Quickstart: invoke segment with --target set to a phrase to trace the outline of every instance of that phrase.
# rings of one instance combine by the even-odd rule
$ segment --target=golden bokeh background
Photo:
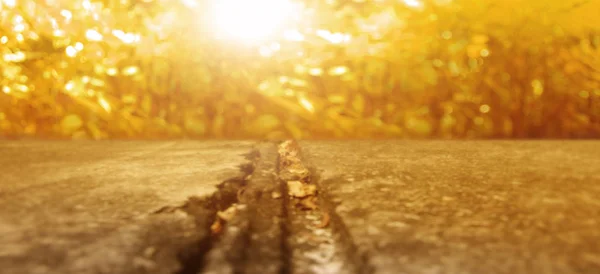
[[[262,0],[141,0],[0,0],[0,137],[30,137],[82,139],[139,138],[437,138],[600,138],[600,21],[598,0],[320,0],[287,2]]]

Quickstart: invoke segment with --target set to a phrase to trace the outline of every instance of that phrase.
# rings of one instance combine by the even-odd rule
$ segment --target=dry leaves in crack
[[[279,176],[282,180],[287,181],[302,181],[306,182],[310,181],[310,174],[309,170],[298,164],[293,164],[288,167],[282,170],[281,171]]]
[[[316,195],[317,191],[316,190],[316,186],[311,184],[306,184],[300,181],[288,181],[287,183],[288,191],[288,195],[292,197],[299,198],[303,198]]]
[[[278,153],[283,157],[293,156],[297,156],[297,150],[292,148],[297,145],[296,144],[295,141],[291,140],[289,140],[282,142],[279,146]]]
[[[314,210],[318,208],[317,202],[318,200],[319,199],[315,196],[309,196],[303,199],[295,200],[295,206],[298,207],[303,210]]]
[[[226,222],[231,220],[236,215],[238,210],[238,206],[237,204],[233,204],[233,205],[223,211],[219,211],[218,210],[217,215],[221,220],[226,221]]]
[[[274,190],[271,194],[271,197],[274,199],[280,199],[282,196],[281,192],[275,191]]]
[[[309,170],[304,165],[299,156],[300,154],[297,144],[293,141],[286,141],[281,143],[278,150],[280,157],[280,171],[279,178],[286,182],[287,188],[287,193],[293,200],[294,205],[304,210],[313,210],[317,208],[317,186],[309,183],[311,175]]]
[[[219,234],[223,229],[224,224],[232,220],[237,215],[240,210],[244,210],[246,207],[245,205],[233,204],[225,210],[223,211],[218,211],[216,215],[217,215],[217,217],[215,221],[211,226],[211,232],[214,234]]]
[[[331,220],[330,214],[326,212],[324,212],[322,216],[321,223],[317,225],[317,228],[324,228],[328,226]]]
[[[222,225],[221,220],[217,218],[213,224],[211,225],[210,229],[213,235],[220,234],[223,229],[223,223]]]

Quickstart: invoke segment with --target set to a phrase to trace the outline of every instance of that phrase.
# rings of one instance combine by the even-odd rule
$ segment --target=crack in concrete
[[[256,150],[257,156],[252,174],[247,177],[247,184],[238,189],[235,202],[235,213],[231,215],[220,229],[220,233],[213,235],[214,239],[212,249],[205,255],[205,264],[199,273],[214,273],[225,274],[248,273],[280,273],[284,272],[282,241],[283,237],[283,206],[282,201],[272,199],[270,193],[275,190],[280,191],[276,171],[276,164],[277,156],[275,152],[273,143],[257,144]]]
[[[313,179],[317,185],[319,196],[320,205],[323,211],[328,213],[330,219],[329,224],[336,248],[339,253],[335,256],[340,256],[346,266],[346,273],[368,274],[374,272],[370,264],[367,254],[360,253],[354,240],[341,216],[336,211],[337,205],[326,189],[326,186],[315,166],[311,165],[308,167],[313,175]],[[328,272],[318,272],[321,273],[330,273]]]
[[[313,200],[310,196],[301,198],[293,197],[287,188],[283,190],[287,218],[286,227],[287,233],[286,237],[287,269],[286,273],[294,274],[347,273],[368,273],[365,260],[358,256],[355,245],[340,217],[335,212],[335,205],[331,203],[315,168],[309,165],[303,157],[299,145],[293,141],[287,141],[280,144],[279,151],[280,156],[279,163],[279,173],[282,180],[282,185],[287,186],[283,179],[299,177],[292,173],[300,174],[299,178],[304,176],[303,184],[312,184],[317,186],[317,193]],[[290,167],[296,169],[290,172]],[[308,199],[310,203],[302,202]]]
[[[215,244],[220,238],[212,233],[211,228],[212,222],[206,220],[216,220],[218,212],[226,209],[238,202],[238,192],[247,185],[248,180],[255,170],[255,165],[260,156],[258,150],[254,150],[243,156],[250,162],[240,166],[241,175],[224,181],[218,186],[218,190],[212,196],[203,198],[197,197],[190,197],[187,202],[179,206],[170,206],[164,207],[154,212],[154,214],[172,214],[182,212],[195,219],[197,225],[203,229],[207,235],[187,249],[179,250],[177,256],[182,268],[176,273],[181,274],[196,274],[202,272],[202,270],[207,264],[208,254],[213,248]]]
[[[243,193],[240,197],[242,203],[248,204],[248,215],[250,219],[248,232],[249,234],[248,246],[244,250],[246,255],[243,264],[243,273],[251,273],[278,274],[284,272],[285,268],[283,246],[285,218],[283,200],[272,198],[272,193],[277,192],[281,192],[281,187],[277,178],[277,156],[276,147],[274,143],[259,144],[261,158],[257,163],[256,169]]]
[[[214,195],[204,199],[192,198],[184,205],[177,207],[169,207],[159,210],[155,214],[168,214],[178,212],[183,212],[196,219],[210,236],[205,237],[192,248],[178,252],[182,268],[177,274],[217,273],[221,274],[254,273],[312,274],[323,273],[368,273],[366,260],[358,255],[356,247],[340,217],[335,212],[335,205],[329,199],[314,167],[305,168],[307,164],[302,158],[300,150],[297,144],[282,150],[272,143],[258,145],[247,157],[252,163],[241,168],[244,174],[243,178],[233,178],[222,183]],[[318,188],[317,195],[312,194],[302,199],[290,194],[285,179],[293,177]],[[232,206],[236,206],[236,213],[222,225],[218,233],[211,231],[210,222],[206,222],[206,211],[209,211],[209,220],[216,220],[218,211],[223,211]],[[288,161],[294,161],[296,170],[290,171]],[[287,158],[291,148],[294,159]],[[306,205],[306,199],[312,201]]]

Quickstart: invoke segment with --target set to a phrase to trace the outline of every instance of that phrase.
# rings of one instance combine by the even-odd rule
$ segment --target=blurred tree
[[[275,35],[259,41],[222,39],[212,11],[217,2],[208,0],[148,1],[105,0],[0,0],[0,135],[63,138],[172,138],[176,137],[283,138],[403,137],[480,138],[596,138],[600,136],[600,26],[595,12],[600,8],[598,1],[572,0],[567,1],[515,0],[498,1],[464,0],[296,1],[293,12]],[[231,6],[233,16],[226,20],[258,20],[275,11],[257,9],[263,0],[256,0],[256,8],[239,13]]]

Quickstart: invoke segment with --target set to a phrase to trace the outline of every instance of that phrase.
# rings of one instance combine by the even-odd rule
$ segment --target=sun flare
[[[274,35],[277,31],[281,30],[284,24],[290,20],[293,16],[295,9],[294,5],[290,2],[286,0],[256,0],[252,1],[244,0],[219,0],[214,2],[215,29],[220,38],[248,41],[261,41]]]

